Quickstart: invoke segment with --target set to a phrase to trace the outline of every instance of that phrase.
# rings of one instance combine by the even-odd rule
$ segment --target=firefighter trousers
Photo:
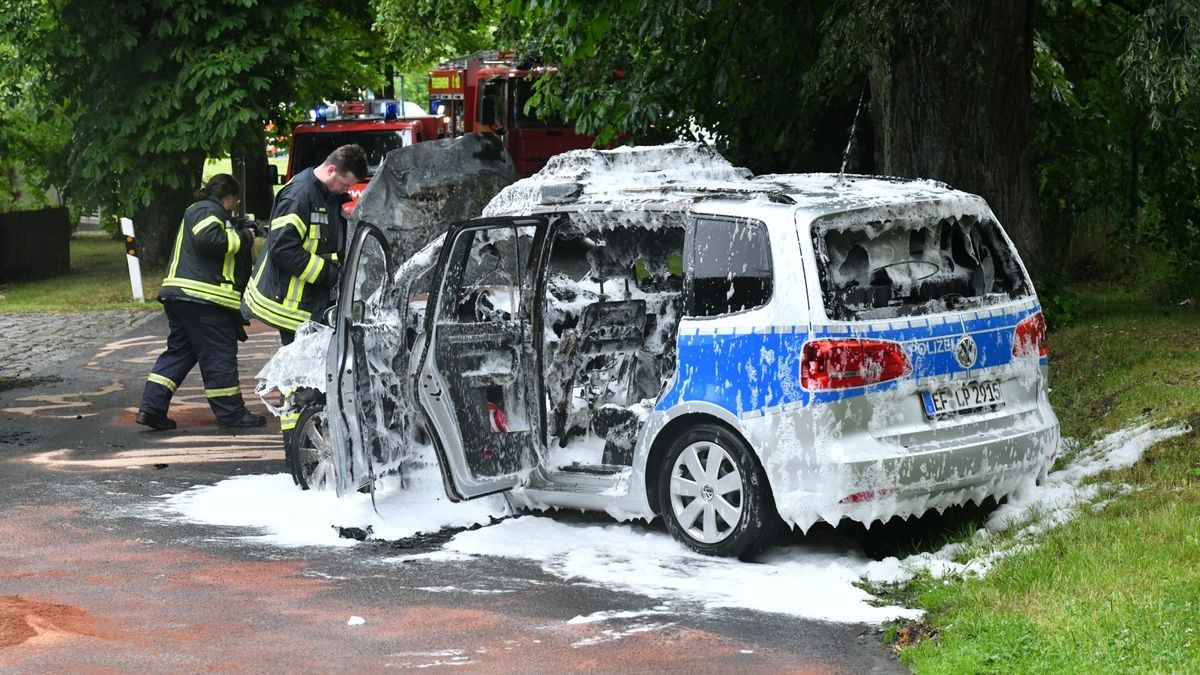
[[[173,395],[191,370],[198,362],[208,403],[219,422],[231,422],[243,416],[247,412],[240,390],[237,357],[237,338],[242,319],[237,312],[210,304],[184,301],[167,301],[163,303],[170,327],[166,350],[157,358],[145,385],[140,411],[165,417]]]

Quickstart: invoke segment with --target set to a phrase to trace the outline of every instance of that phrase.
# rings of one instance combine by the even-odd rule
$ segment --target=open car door
[[[424,347],[414,368],[413,391],[439,457],[449,497],[454,500],[469,499],[512,488],[541,461],[540,409],[535,392],[537,386],[532,327],[534,297],[531,264],[535,236],[544,231],[544,218],[525,218],[469,222],[457,226],[448,233],[435,276],[425,321]]]
[[[332,385],[327,400],[328,421],[335,448],[345,448],[345,452],[333,452],[337,492],[339,496],[363,487],[388,464],[392,454],[386,434],[400,389],[401,375],[395,372],[392,362],[402,338],[395,300],[389,290],[394,268],[384,234],[370,223],[359,223],[350,241],[340,283],[333,344],[326,370]]]

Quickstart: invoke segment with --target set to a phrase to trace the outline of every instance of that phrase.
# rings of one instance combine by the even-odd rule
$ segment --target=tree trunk
[[[138,255],[144,263],[162,267],[169,259],[176,235],[185,211],[194,201],[194,194],[200,186],[205,155],[195,151],[187,162],[193,168],[181,187],[158,186],[152,201],[135,212],[133,219],[139,250]]]
[[[898,37],[891,53],[875,60],[871,67],[870,78],[878,167],[885,174],[942,180],[957,188],[983,196],[1001,221],[1031,271],[1044,271],[1045,259],[1032,175],[1031,67],[1033,54],[1033,1],[986,2],[955,0],[944,14],[930,19],[930,30],[903,32],[898,25],[893,33]]]
[[[256,219],[263,221],[269,220],[274,194],[269,163],[266,154],[266,137],[261,123],[252,122],[244,129],[235,143],[233,150],[234,156],[244,158],[244,176],[237,162],[234,163],[234,176],[244,187],[244,195],[241,210],[243,214],[253,214]]]

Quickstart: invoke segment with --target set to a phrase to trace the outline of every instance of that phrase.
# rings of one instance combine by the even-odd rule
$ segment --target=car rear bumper
[[[868,525],[895,517],[904,518],[971,502],[980,503],[988,497],[999,499],[1025,484],[1031,484],[1052,464],[1058,452],[1060,436],[1058,422],[1047,408],[1043,423],[1023,425],[1006,433],[991,431],[933,445],[929,443],[906,447],[893,439],[881,440],[866,434],[821,439],[812,437],[805,451],[764,453],[763,462],[781,518],[804,531],[817,521],[836,523],[845,517]]]

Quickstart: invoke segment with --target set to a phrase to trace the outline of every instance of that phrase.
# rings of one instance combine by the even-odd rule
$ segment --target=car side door
[[[449,497],[455,500],[470,499],[515,487],[543,458],[540,404],[536,393],[538,384],[533,331],[535,242],[545,235],[545,218],[520,218],[472,221],[458,225],[448,233],[429,298],[420,356],[415,363],[412,385],[418,408],[437,450]]]
[[[342,495],[362,487],[391,462],[391,449],[385,432],[392,425],[389,418],[399,396],[402,373],[395,373],[389,355],[397,353],[403,335],[394,318],[396,302],[390,291],[394,267],[385,235],[375,226],[365,222],[359,224],[351,237],[340,282],[335,322],[334,343],[327,371],[332,387],[326,403],[334,447],[347,449],[334,454],[337,493]]]

